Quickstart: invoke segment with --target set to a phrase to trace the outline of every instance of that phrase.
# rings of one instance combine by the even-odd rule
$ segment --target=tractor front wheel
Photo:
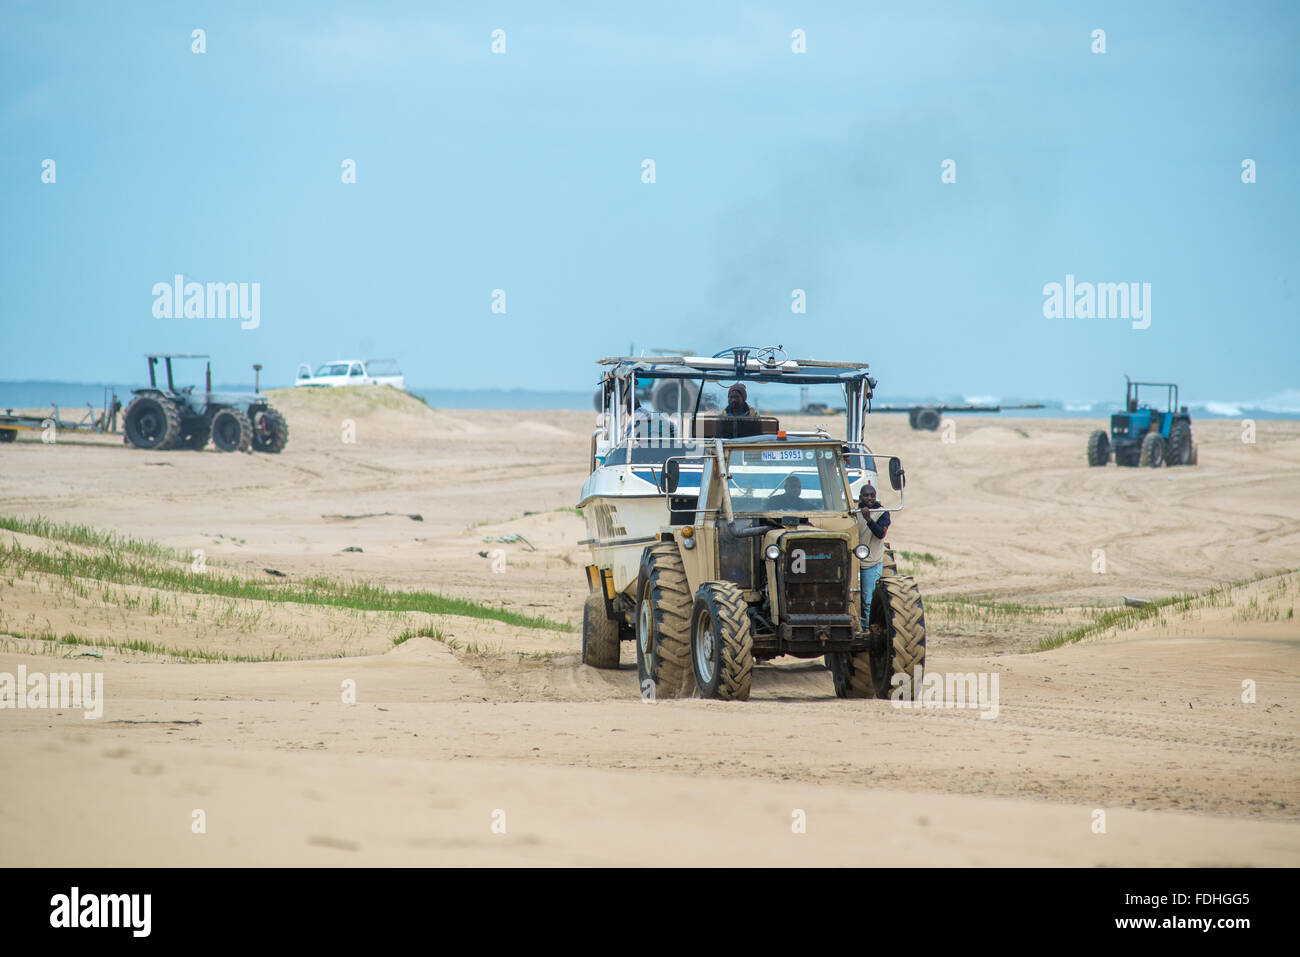
[[[259,452],[270,453],[278,453],[284,449],[289,439],[289,426],[283,415],[273,408],[268,407],[254,413],[251,419],[253,428],[252,439],[252,449]]]
[[[211,439],[215,448],[220,452],[248,451],[252,440],[252,426],[247,416],[238,409],[226,407],[217,410],[211,420]]]
[[[915,682],[924,669],[926,634],[923,604],[919,590],[911,576],[882,576],[871,599],[869,627],[871,643],[870,650],[856,654],[836,653],[826,655],[826,664],[832,675],[836,696],[842,698],[889,698],[893,690],[895,677],[906,677],[905,695],[911,697],[917,693]]]
[[[698,591],[692,612],[691,643],[693,667],[697,686],[702,698],[729,700],[749,700],[753,665],[753,639],[749,621],[747,604],[740,587],[730,581],[705,582]]]
[[[1143,438],[1139,455],[1139,467],[1160,467],[1164,460],[1164,443],[1159,434],[1155,432],[1150,432]]]

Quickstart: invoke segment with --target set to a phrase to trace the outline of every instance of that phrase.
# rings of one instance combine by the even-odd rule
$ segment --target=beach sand
[[[639,700],[631,645],[618,672],[580,665],[578,632],[469,616],[379,611],[241,598],[65,577],[15,559],[16,553],[103,552],[31,531],[0,531],[0,672],[102,671],[105,713],[90,721],[77,710],[0,710],[0,865],[704,864],[1300,865],[1300,479],[1300,421],[1259,421],[1253,445],[1234,421],[1194,422],[1200,464],[1172,469],[1087,468],[1084,441],[1100,421],[955,417],[954,442],[883,414],[869,423],[872,449],[904,457],[909,485],[889,540],[927,599],[928,671],[998,675],[998,715],[953,708],[899,710],[886,701],[837,701],[821,663],[783,659],[756,669],[750,703]],[[434,591],[576,628],[585,591],[585,524],[573,510],[585,474],[594,413],[435,410],[386,390],[276,393],[292,429],[281,456],[128,450],[117,436],[0,445],[0,515],[83,525],[160,543],[221,573],[289,587],[315,576]],[[1093,622],[1097,608],[1196,592],[1204,598],[1043,652],[1038,645]],[[838,432],[840,417],[789,420]]]

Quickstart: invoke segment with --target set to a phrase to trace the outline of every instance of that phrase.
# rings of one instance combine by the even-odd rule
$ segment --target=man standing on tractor
[[[858,503],[859,509],[855,516],[859,531],[860,543],[868,548],[868,564],[861,570],[862,612],[864,624],[869,620],[871,599],[882,572],[882,562],[884,554],[884,540],[891,523],[890,513],[879,504],[875,487],[868,482],[861,490]]]

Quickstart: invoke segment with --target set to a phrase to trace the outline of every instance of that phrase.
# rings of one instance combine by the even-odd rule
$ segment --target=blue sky
[[[412,384],[433,387],[587,388],[598,356],[643,347],[783,343],[792,354],[869,360],[882,396],[948,394],[1093,398],[1120,394],[1123,374],[1180,381],[1188,399],[1253,399],[1298,389],[1300,5],[1284,3],[652,3],[7,3],[0,7],[0,379],[136,381],[147,350],[212,352],[219,380],[244,382],[254,361],[272,383],[289,381],[296,363],[361,354],[400,357]],[[243,331],[236,320],[155,318],[151,288],[178,273],[202,281],[261,283],[260,327]],[[1140,331],[1121,320],[1043,318],[1044,284],[1082,281],[1151,283],[1151,327]],[[794,288],[806,290],[807,314],[790,312]],[[1241,183],[1244,158],[1256,160],[1258,182]],[[956,160],[957,183],[940,182],[943,160]],[[791,53],[792,30],[806,31],[807,53]],[[342,160],[356,161],[357,183],[341,183]],[[191,52],[192,29],[206,30],[206,53]],[[491,53],[492,30],[506,31],[506,54]],[[489,310],[496,288],[506,290],[506,314]],[[56,183],[40,181],[45,158],[56,160]],[[643,159],[655,160],[657,182],[642,183]],[[1090,52],[1097,28],[1106,30],[1106,54]]]

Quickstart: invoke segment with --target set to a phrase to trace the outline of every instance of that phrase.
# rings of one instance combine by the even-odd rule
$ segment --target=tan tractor
[[[634,640],[642,695],[661,699],[697,693],[706,698],[745,700],[750,695],[754,662],[787,655],[802,658],[824,657],[838,697],[888,697],[905,675],[907,689],[924,663],[926,634],[922,598],[913,579],[899,574],[889,554],[862,615],[861,571],[871,560],[870,549],[860,544],[851,488],[867,474],[875,478],[874,458],[822,433],[776,433],[724,439],[716,437],[664,459],[653,475],[668,511],[664,525],[639,543],[627,541],[627,529],[608,526],[611,540],[636,549],[640,557],[634,585],[617,590],[613,559],[587,567],[590,592],[584,612],[583,659],[596,667],[617,667],[620,639]],[[890,484],[901,495],[905,479],[899,459],[886,457]],[[589,499],[586,508],[608,507],[608,503]]]

